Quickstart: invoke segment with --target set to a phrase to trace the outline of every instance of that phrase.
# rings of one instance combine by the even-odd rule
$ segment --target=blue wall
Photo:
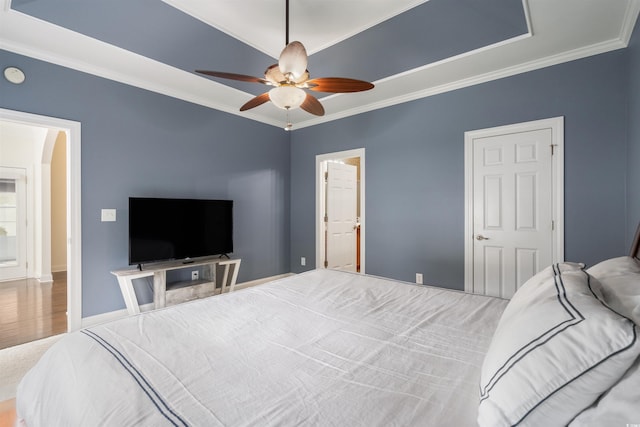
[[[25,71],[28,80],[17,87],[0,78],[0,107],[82,122],[82,273],[83,317],[125,308],[116,280],[109,271],[128,266],[128,196],[227,198],[235,200],[234,233],[235,255],[243,258],[239,282],[289,272],[289,141],[281,129],[111,81],[0,50],[0,64],[17,66]],[[100,208],[117,208],[118,222],[100,223]]]
[[[628,193],[627,220],[627,232],[628,238],[627,245],[631,245],[631,236],[640,222],[640,28],[640,21],[637,21],[635,29],[631,41],[627,50],[629,58],[628,76],[629,80],[629,110],[628,119],[629,125],[627,167],[628,171],[627,188]]]
[[[27,82],[17,87],[0,78],[0,107],[82,122],[83,317],[125,307],[110,271],[127,265],[127,196],[152,196],[232,198],[236,201],[235,233],[236,255],[243,258],[240,281],[300,270],[299,258],[307,257],[307,269],[314,267],[315,253],[315,155],[361,147],[366,148],[367,273],[412,281],[416,272],[423,272],[427,283],[462,289],[464,272],[464,189],[463,140],[465,131],[558,116],[565,116],[565,259],[590,263],[627,252],[631,232],[640,219],[640,120],[640,62],[640,36],[637,30],[629,48],[447,93],[288,133],[270,126],[0,50],[0,64],[20,66],[27,74]],[[118,223],[100,223],[100,208],[118,208]]]
[[[625,221],[627,74],[625,50],[611,53],[556,66],[367,113],[322,125],[293,132],[291,147],[291,239],[291,265],[293,271],[301,271],[298,260],[302,256],[314,261],[314,167],[317,154],[362,147],[366,149],[366,272],[413,282],[416,272],[424,273],[426,283],[462,290],[464,278],[464,131],[559,116],[565,116],[565,259],[591,264],[607,257],[621,254],[626,250]],[[306,269],[315,267],[311,260]]]

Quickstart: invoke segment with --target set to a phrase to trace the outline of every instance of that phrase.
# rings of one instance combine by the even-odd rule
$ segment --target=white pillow
[[[516,293],[505,310],[494,335],[481,370],[480,399],[478,422],[480,426],[525,425],[565,425],[620,379],[640,353],[640,343],[633,322],[617,314],[605,305],[600,294],[600,284],[577,264],[563,263],[548,267],[525,283]]]
[[[587,272],[598,279],[602,283],[603,289],[603,295],[606,302],[610,307],[624,316],[632,319],[636,324],[640,325],[640,261],[634,259],[630,257],[619,257],[606,260],[588,269]]]
[[[640,274],[640,261],[628,256],[622,256],[624,257],[611,258],[603,261],[587,269],[588,273],[600,280],[603,278],[612,277],[630,274]]]
[[[638,358],[621,380],[603,395],[597,403],[580,413],[570,425],[570,427],[603,426],[627,426],[636,424],[640,417],[640,358]]]

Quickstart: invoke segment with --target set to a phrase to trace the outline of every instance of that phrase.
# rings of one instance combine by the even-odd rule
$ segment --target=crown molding
[[[0,11],[0,48],[9,51],[107,79],[186,101],[231,114],[277,127],[283,127],[286,122],[285,112],[267,104],[245,112],[240,112],[237,107],[252,99],[253,95],[159,62],[10,9],[10,0],[2,0],[2,7]],[[376,90],[355,95],[336,94],[321,98],[328,114],[322,117],[311,116],[301,111],[291,111],[294,129],[299,129],[475,85],[627,47],[640,11],[640,0],[629,0],[621,26],[615,38],[533,60],[519,62],[513,53],[522,50],[520,44],[535,43],[531,19],[530,0],[523,0],[529,33],[376,81]],[[447,82],[454,67],[463,70],[455,80]],[[481,70],[477,76],[470,70]],[[428,86],[428,82],[444,82]],[[487,55],[490,60],[482,60]]]
[[[628,46],[631,37],[640,12],[640,1],[633,1],[633,0],[628,3],[628,6],[624,16],[624,21],[620,33],[620,39],[624,44],[625,47]]]
[[[537,60],[494,71],[417,91],[407,93],[394,97],[344,110],[334,114],[329,114],[322,117],[315,117],[308,120],[296,121],[294,130],[328,122],[378,109],[384,108],[472,86],[517,75],[560,64],[619,49],[625,48],[628,44],[619,38],[604,42]],[[424,67],[404,73],[406,75],[420,72],[438,64],[431,64]],[[400,78],[403,76],[395,76],[374,83],[389,82]],[[441,62],[450,62],[450,58]]]

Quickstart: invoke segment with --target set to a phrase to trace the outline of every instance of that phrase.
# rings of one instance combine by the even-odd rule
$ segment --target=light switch
[[[115,222],[116,220],[116,209],[102,209],[101,212],[101,221],[104,222]]]

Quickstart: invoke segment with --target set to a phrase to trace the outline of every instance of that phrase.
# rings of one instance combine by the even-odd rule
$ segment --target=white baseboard
[[[127,317],[128,313],[126,309],[123,309],[82,318],[81,327],[85,328],[93,326],[122,318]],[[236,284],[235,290],[238,290],[267,283],[276,280],[294,275],[296,273],[286,273],[278,275],[254,280]],[[149,311],[154,309],[154,303],[149,303],[140,306],[141,312]],[[214,294],[220,294],[220,289],[218,288]]]
[[[295,273],[285,273],[279,275],[258,279],[251,281],[241,283],[237,283],[235,287],[236,290],[245,288],[253,286],[259,285],[290,276],[295,275]]]
[[[58,265],[52,266],[51,271],[52,269],[52,273],[56,273],[64,271],[68,270],[67,269],[67,265],[65,264],[60,264],[62,265]]]
[[[104,323],[122,318],[129,316],[128,315],[127,309],[123,309],[87,317],[82,318],[81,324],[81,328],[84,328],[98,325]],[[147,303],[149,304],[140,305],[140,311],[142,312],[149,311],[154,309],[154,303]]]
[[[40,283],[49,283],[53,282],[53,278],[52,274],[43,274],[37,279],[39,282]]]

